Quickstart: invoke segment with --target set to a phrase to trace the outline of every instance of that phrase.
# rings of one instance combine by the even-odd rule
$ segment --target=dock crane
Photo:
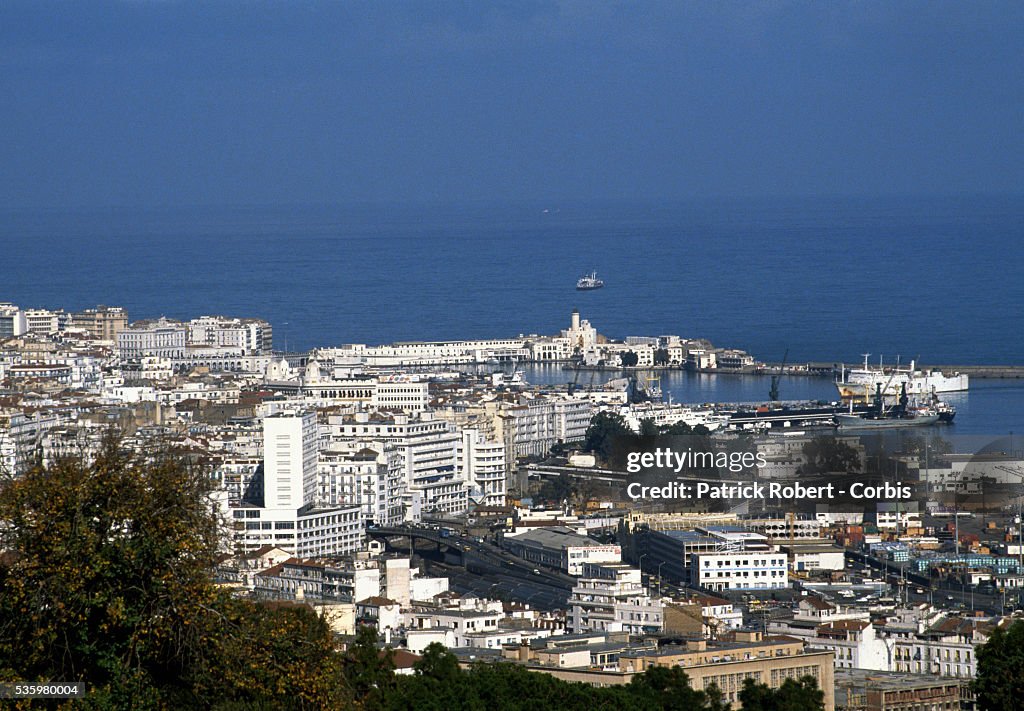
[[[574,376],[572,381],[568,387],[568,394],[571,398],[577,389],[580,372],[580,368],[582,363],[582,357],[576,360],[574,368]]]
[[[777,374],[771,376],[771,386],[769,394],[770,402],[774,404],[778,402],[779,398],[779,382],[781,375],[784,371],[785,366],[788,358],[788,347],[784,353],[784,357]]]

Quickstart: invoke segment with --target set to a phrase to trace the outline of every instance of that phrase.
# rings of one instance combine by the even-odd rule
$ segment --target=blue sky
[[[685,200],[706,197],[1019,193],[1024,175],[1024,2],[604,2],[600,0],[487,2],[55,2],[7,0],[0,10],[0,208],[107,206],[233,205],[374,202],[428,203],[620,200]]]

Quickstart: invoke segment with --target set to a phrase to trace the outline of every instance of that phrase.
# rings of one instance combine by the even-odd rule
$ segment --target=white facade
[[[660,632],[664,626],[663,606],[659,600],[652,600],[643,587],[641,571],[623,564],[587,564],[582,567],[582,573],[567,603],[570,610],[567,622],[572,633],[593,631],[622,632],[640,635]]]
[[[827,623],[818,627],[815,634],[808,642],[810,648],[829,650],[835,653],[834,662],[835,668],[855,668],[882,671],[891,671],[889,644],[877,635],[875,628],[868,620],[841,620]]]
[[[715,591],[745,589],[782,589],[787,587],[787,557],[783,554],[770,551],[731,551],[696,553],[692,554],[692,582]]]
[[[263,423],[264,445],[264,506],[273,509],[299,508],[315,503],[317,481],[318,431],[315,413],[281,413],[265,417]]]
[[[187,329],[184,324],[163,319],[157,321],[143,324],[134,324],[117,334],[118,351],[122,363],[128,360],[148,356],[157,356],[172,359],[183,358],[186,352]]]
[[[365,525],[389,526],[401,522],[404,516],[403,497],[405,486],[403,459],[394,447],[381,441],[353,441],[347,442],[337,442],[331,445],[331,449],[321,450],[318,462],[318,500],[323,506],[355,505],[360,508]]]
[[[58,332],[60,329],[60,315],[56,312],[45,309],[28,309],[24,311],[25,325],[28,332],[47,334]]]
[[[546,455],[555,444],[582,441],[595,411],[592,403],[587,400],[571,398],[564,396],[524,398],[516,405],[502,408],[499,413],[500,429],[506,449],[506,461],[511,464],[517,457],[538,456]]]
[[[333,349],[326,349],[323,353],[371,367],[391,367],[417,365],[444,365],[486,363],[492,360],[525,359],[529,353],[523,338],[508,339],[453,341],[411,342],[377,346],[368,346],[364,344],[349,344]]]
[[[22,335],[27,332],[27,325],[25,313],[18,306],[8,303],[0,303],[0,340],[10,337]]]
[[[371,438],[384,441],[394,447],[402,459],[405,481],[405,510],[407,519],[416,520],[424,513],[456,514],[464,512],[468,507],[469,484],[463,479],[458,464],[458,451],[462,438],[451,423],[433,418],[432,413],[422,413],[417,417],[398,415],[388,417],[372,416],[357,412],[355,416],[332,416],[326,429],[328,442]]]
[[[374,409],[381,410],[394,410],[409,413],[417,413],[426,410],[429,401],[428,382],[406,382],[380,378],[371,398],[371,404]]]
[[[506,467],[504,446],[500,443],[486,441],[479,431],[467,428],[461,432],[462,437],[458,451],[458,464],[462,479],[468,483],[471,488],[470,495],[478,505],[491,506],[501,506],[505,505],[506,489],[505,471]]]
[[[234,544],[245,552],[255,550],[265,545],[274,545],[294,552],[301,557],[331,556],[354,552],[361,549],[365,542],[365,530],[362,525],[360,512],[357,506],[333,509],[240,507],[229,509],[229,516],[234,525]]]
[[[238,349],[245,356],[270,352],[272,345],[272,332],[270,324],[260,319],[233,319],[217,316],[205,316],[190,320],[188,326],[188,344],[193,345],[203,345],[213,347]]]

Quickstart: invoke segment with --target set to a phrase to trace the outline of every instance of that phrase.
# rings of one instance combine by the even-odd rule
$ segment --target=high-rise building
[[[21,335],[27,331],[27,327],[25,314],[18,306],[8,303],[0,303],[0,339],[8,338]]]
[[[318,429],[315,412],[297,413],[283,412],[267,416],[264,420],[264,506],[268,508],[298,508],[315,503],[317,484]]]

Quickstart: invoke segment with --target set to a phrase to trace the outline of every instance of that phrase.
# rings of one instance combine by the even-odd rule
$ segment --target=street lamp
[[[666,561],[662,561],[662,562],[658,564],[658,593],[659,599],[661,596],[662,583],[661,570],[662,566],[664,565]]]

